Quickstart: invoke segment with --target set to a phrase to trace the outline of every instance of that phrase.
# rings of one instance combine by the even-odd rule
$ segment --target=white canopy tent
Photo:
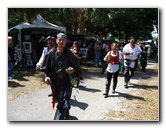
[[[62,27],[62,26],[55,25],[49,22],[42,18],[42,17],[39,13],[36,17],[36,19],[31,23],[34,25],[38,27],[48,28],[51,29],[55,29],[63,32],[66,33],[66,27]]]
[[[34,28],[38,29],[36,28],[41,29],[51,29],[60,31],[66,33],[66,27],[58,26],[51,23],[43,19],[39,13],[36,17],[36,18],[32,23],[32,24],[25,22],[27,23],[22,23],[15,26],[9,29],[8,28],[8,32],[10,32],[17,29],[18,30],[31,28],[34,29],[32,28],[36,29]]]
[[[9,36],[11,34],[18,34],[18,38],[20,49],[21,50],[22,50],[22,30],[29,30],[33,32],[36,31],[42,31],[40,32],[49,31],[62,32],[66,33],[66,27],[59,26],[51,23],[42,18],[42,17],[39,13],[36,17],[36,18],[32,23],[32,24],[26,22],[24,23],[19,24],[9,29],[8,28],[8,32]],[[21,52],[19,58],[20,61],[22,58],[22,52]]]
[[[26,23],[22,23],[15,26],[9,29],[8,28],[8,33],[15,30],[19,30],[29,28],[34,28],[35,26],[29,23],[25,22]]]

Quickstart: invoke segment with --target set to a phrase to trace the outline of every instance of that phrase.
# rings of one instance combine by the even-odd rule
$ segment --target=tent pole
[[[19,39],[20,51],[20,62],[22,59],[22,42],[21,44],[22,40],[21,33],[21,29],[19,29]]]

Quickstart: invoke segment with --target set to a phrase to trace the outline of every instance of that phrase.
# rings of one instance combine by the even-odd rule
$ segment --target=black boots
[[[102,95],[105,95],[104,99],[105,98],[109,97],[108,96],[109,91],[110,87],[110,82],[108,81],[107,80],[105,85],[106,85],[105,93]]]
[[[117,85],[117,81],[114,81],[112,91],[112,93],[115,93],[115,90]]]
[[[66,120],[68,118],[69,114],[69,110],[68,109],[62,110],[57,109],[54,117],[54,120]]]
[[[107,98],[108,96],[109,91],[110,87],[110,82],[108,81],[106,82],[106,86],[105,93],[102,95],[105,95],[104,98]],[[117,82],[114,82],[112,89],[112,93],[115,93],[116,85],[117,87]]]

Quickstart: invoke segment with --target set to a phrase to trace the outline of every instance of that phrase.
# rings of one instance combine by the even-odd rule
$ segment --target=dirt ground
[[[27,69],[29,70],[25,69],[21,70],[17,68],[14,68],[13,72],[14,76],[14,78],[10,80],[8,80],[8,100],[10,101],[14,99],[29,93],[33,91],[35,91],[44,88],[49,87],[47,86],[50,86],[45,83],[44,82],[44,73],[40,71],[36,71],[35,68]],[[100,71],[101,69],[102,68],[91,67],[92,64],[88,64],[87,66],[83,65],[81,66],[82,70],[82,73],[85,73],[93,71]]]
[[[14,74],[14,78],[8,81],[8,99],[9,101],[24,95],[42,88],[48,87],[48,85],[44,83],[43,78],[44,78],[43,76],[43,72],[37,71],[34,69],[30,69],[27,71],[25,70],[21,71],[17,69],[14,69],[13,74]]]
[[[143,121],[158,121],[160,116],[159,115],[159,85],[158,68],[158,64],[155,64],[157,65],[150,70],[148,70],[144,73],[147,74],[142,78],[141,78],[136,86],[140,86],[138,87],[133,88],[129,95],[123,96],[126,98],[122,98],[122,99],[118,106],[119,109],[115,110],[110,110],[109,114],[108,115],[108,120],[117,120],[119,119],[128,121],[132,120],[139,121],[145,120]]]
[[[154,121],[159,120],[159,92],[158,85],[159,87],[158,69],[158,65],[156,62],[156,66],[151,69],[146,71],[145,74],[146,74],[145,78],[139,80],[139,88],[137,87],[133,88],[131,92],[129,97],[126,95],[124,99],[120,99],[123,101],[119,103],[119,109],[115,110],[110,110],[110,111],[107,116],[107,120],[119,120],[117,119],[126,120],[150,120]],[[50,85],[45,84],[43,80],[43,72],[37,71],[34,69],[30,69],[21,71],[17,69],[14,69],[13,74],[15,75],[14,79],[8,81],[8,100],[10,101],[29,93],[40,89],[48,87]],[[91,67],[83,65],[82,68],[83,73],[88,73],[92,71],[101,71],[101,68]],[[132,96],[133,96],[144,97],[142,98],[133,98],[132,100]]]

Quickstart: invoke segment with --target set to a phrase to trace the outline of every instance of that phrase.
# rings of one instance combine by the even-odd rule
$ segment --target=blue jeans
[[[95,57],[94,64],[95,66],[99,66],[100,58],[100,52],[95,51]]]
[[[8,62],[8,77],[12,77],[12,72],[13,66],[13,62]]]

